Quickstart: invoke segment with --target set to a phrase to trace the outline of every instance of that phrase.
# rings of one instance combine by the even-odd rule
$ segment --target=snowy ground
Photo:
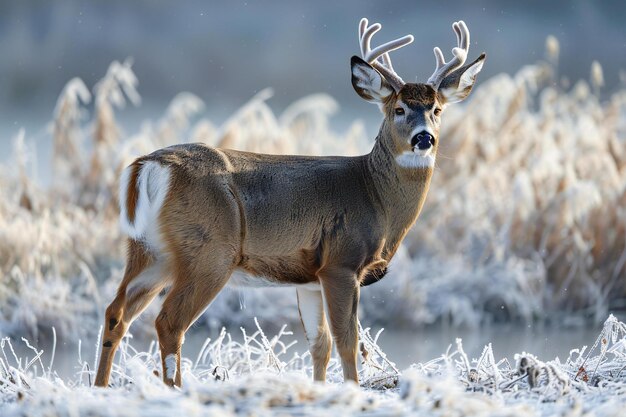
[[[610,315],[592,346],[572,350],[563,363],[558,358],[545,362],[528,353],[516,354],[516,363],[494,358],[491,345],[486,345],[480,358],[470,359],[465,353],[460,339],[439,357],[399,372],[377,345],[378,334],[372,337],[368,329],[361,329],[361,387],[341,381],[341,369],[334,358],[329,368],[329,382],[324,385],[311,382],[311,366],[309,354],[294,353],[291,345],[282,341],[290,334],[284,330],[269,339],[260,328],[251,335],[244,334],[243,343],[235,342],[224,330],[215,341],[207,340],[195,359],[183,359],[183,389],[171,389],[161,383],[159,354],[155,343],[145,352],[135,351],[127,338],[123,345],[112,375],[111,387],[106,389],[90,387],[94,377],[95,358],[77,358],[78,371],[74,378],[63,380],[55,372],[53,363],[42,363],[42,352],[32,347],[32,356],[19,358],[14,353],[13,343],[29,343],[24,339],[19,342],[6,338],[1,341],[0,376],[0,412],[6,417],[30,415],[64,416],[86,415],[95,416],[133,415],[140,416],[203,415],[357,415],[380,416],[384,415],[519,416],[580,416],[584,415],[621,416],[626,405],[626,325]]]

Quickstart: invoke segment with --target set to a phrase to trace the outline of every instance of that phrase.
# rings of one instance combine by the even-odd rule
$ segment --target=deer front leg
[[[358,328],[357,315],[359,299],[359,284],[356,273],[348,269],[328,269],[320,273],[320,280],[322,284],[324,299],[329,316],[332,332],[339,355],[341,359],[344,377],[344,381],[351,380],[358,384],[357,362],[358,340]]]
[[[321,291],[314,291],[298,288],[297,291],[298,309],[308,343],[314,366],[314,381],[325,381],[327,368],[331,353],[332,345],[331,337],[324,311],[323,299]]]

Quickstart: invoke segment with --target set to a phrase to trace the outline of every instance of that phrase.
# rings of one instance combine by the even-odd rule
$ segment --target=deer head
[[[364,18],[359,23],[359,40],[362,58],[353,55],[351,61],[352,83],[355,90],[365,100],[378,104],[385,117],[378,139],[394,156],[397,163],[402,167],[433,167],[439,141],[439,131],[442,113],[448,104],[460,102],[468,96],[482,67],[486,56],[484,52],[470,64],[465,65],[470,43],[470,33],[464,21],[455,22],[452,26],[457,38],[457,46],[452,49],[453,58],[449,62],[445,62],[441,49],[435,46],[436,69],[426,83],[405,83],[393,68],[389,53],[413,42],[413,36],[409,35],[391,41],[372,49],[370,45],[372,37],[383,27],[378,23],[368,26],[368,20]]]

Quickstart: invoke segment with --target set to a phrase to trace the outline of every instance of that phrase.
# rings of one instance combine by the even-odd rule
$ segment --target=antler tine
[[[391,59],[388,53],[384,53],[381,57],[382,62],[390,71],[394,71],[393,68],[392,64]]]
[[[436,69],[427,82],[437,89],[446,76],[463,65],[466,61],[470,43],[470,32],[466,25],[463,21],[453,22],[452,27],[456,35],[457,41],[457,47],[453,48],[452,52],[454,56],[450,61],[446,63],[442,52],[439,47],[434,47],[434,53],[436,61]]]
[[[360,46],[363,59],[367,62],[370,62],[371,56],[371,48],[370,44],[372,36],[376,33],[382,28],[382,25],[378,23],[368,26],[366,25],[368,24],[367,19],[363,19],[365,22],[365,27],[363,31],[360,31]]]
[[[412,35],[408,35],[385,43],[371,50],[371,40],[374,34],[382,29],[381,23],[374,23],[370,27],[367,18],[362,18],[359,24],[359,41],[362,58],[380,72],[381,72],[387,81],[391,84],[395,91],[399,91],[404,84],[402,78],[396,74],[391,63],[390,52],[412,43],[414,39]]]

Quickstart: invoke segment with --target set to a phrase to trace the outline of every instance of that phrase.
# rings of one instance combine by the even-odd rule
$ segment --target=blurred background
[[[622,316],[626,306],[626,5],[623,1],[479,1],[431,2],[401,1],[283,2],[43,1],[25,0],[0,2],[0,328],[0,334],[45,336],[53,325],[60,335],[94,338],[124,270],[124,239],[117,226],[117,184],[120,170],[135,157],[177,142],[201,141],[210,145],[270,153],[355,155],[369,152],[382,117],[376,107],[361,100],[350,86],[349,58],[358,53],[357,22],[365,16],[384,25],[374,42],[378,44],[411,32],[417,41],[392,55],[395,68],[406,81],[425,81],[434,70],[433,46],[440,46],[448,57],[455,40],[450,23],[463,18],[471,30],[470,58],[487,51],[487,61],[469,100],[445,110],[436,173],[422,214],[400,249],[385,280],[362,291],[361,319],[366,326],[388,327],[397,332],[381,344],[406,363],[436,355],[459,334],[481,349],[486,337],[499,343],[504,355],[523,349],[553,355],[589,340],[610,312]],[[299,323],[293,289],[224,291],[194,329],[247,326],[256,315],[266,329]],[[133,327],[135,335],[154,336],[152,324],[159,303],[155,303]]]
[[[3,143],[23,125],[30,132],[46,123],[62,87],[72,77],[80,77],[89,87],[101,78],[110,62],[132,57],[143,102],[141,108],[124,115],[131,122],[163,110],[168,102],[180,91],[190,91],[202,99],[212,120],[222,121],[257,92],[266,87],[274,88],[275,95],[270,103],[273,108],[282,109],[295,100],[308,94],[324,92],[333,96],[341,106],[343,118],[350,120],[358,116],[368,121],[369,135],[375,135],[378,119],[370,107],[354,94],[349,81],[349,57],[358,53],[356,30],[360,17],[381,22],[384,28],[375,40],[381,42],[409,33],[416,36],[414,44],[393,56],[396,69],[407,81],[425,81],[434,69],[433,47],[438,45],[448,54],[453,45],[452,21],[464,19],[472,33],[471,56],[486,50],[488,59],[480,78],[484,80],[501,72],[512,73],[544,56],[544,40],[553,34],[560,42],[559,64],[563,75],[573,80],[588,77],[592,60],[597,60],[603,64],[606,91],[620,84],[619,70],[626,67],[626,7],[621,0],[596,2],[562,0],[521,2],[492,0],[471,2],[368,1],[352,0],[337,2],[275,1],[245,1],[211,2],[193,0],[182,3],[159,1],[74,1],[52,2],[26,0],[1,2],[0,7],[0,124]]]

